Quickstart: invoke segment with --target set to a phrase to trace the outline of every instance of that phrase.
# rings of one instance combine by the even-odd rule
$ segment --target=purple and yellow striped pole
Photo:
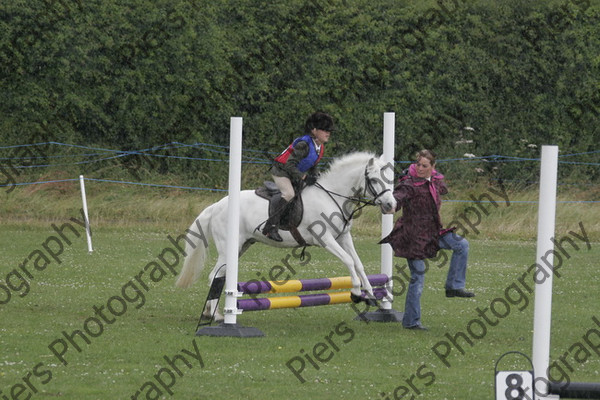
[[[241,299],[237,301],[237,308],[244,311],[253,311],[288,308],[311,307],[316,306],[338,304],[349,303],[352,301],[350,296],[351,292],[341,292],[323,293],[304,295],[275,297],[269,298],[259,298]],[[387,293],[386,288],[374,288],[373,292],[377,300],[380,300],[386,297]],[[362,297],[366,297],[366,293],[363,290]]]
[[[245,294],[276,293],[286,293],[323,290],[348,289],[352,287],[351,277],[340,277],[299,280],[277,281],[251,281],[238,283],[238,291]],[[260,298],[242,299],[237,301],[237,308],[244,311],[251,311],[286,308],[293,308],[348,303],[352,302],[349,290],[345,292],[336,292],[266,298]],[[389,278],[384,274],[367,275],[372,286],[384,286]],[[373,291],[376,298],[380,300],[388,296],[385,288],[375,288]],[[364,290],[361,297],[366,297]]]

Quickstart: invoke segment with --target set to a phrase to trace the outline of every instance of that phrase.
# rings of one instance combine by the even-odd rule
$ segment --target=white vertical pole
[[[241,176],[242,134],[242,125],[243,121],[241,117],[231,117],[230,124],[230,149],[229,172],[228,211],[227,229],[228,235],[226,249],[227,249],[226,258],[225,304],[224,309],[225,314],[224,319],[224,324],[236,324],[238,314],[242,313],[237,308],[237,298],[240,296],[237,290],[238,272],[239,230]]]
[[[553,240],[555,232],[556,195],[558,160],[558,146],[542,146],[539,197],[537,245],[536,262],[541,268],[547,268],[546,263],[553,266],[554,245]],[[552,398],[556,397],[547,396],[548,390],[547,370],[549,365],[550,349],[551,315],[553,272],[547,278],[535,282],[534,324],[532,358],[536,382],[535,386],[539,399]],[[543,257],[546,262],[541,261]],[[534,279],[538,275],[534,274]]]
[[[85,188],[84,179],[83,174],[79,176],[81,191],[84,217],[85,221],[85,225],[87,241],[88,252],[91,253],[93,252],[91,237],[91,233],[89,220],[88,213],[87,202]]]
[[[385,169],[387,173],[382,177],[388,189],[393,190],[394,178],[395,132],[395,112],[384,112],[383,131],[384,136],[383,143],[383,160],[389,167]],[[389,279],[386,285],[388,295],[381,301],[380,306],[383,310],[391,310],[393,299],[392,291],[393,287],[392,277],[393,269],[393,252],[392,247],[388,245],[381,246],[381,273],[387,275]],[[382,214],[382,238],[386,237],[392,230],[394,222],[394,214]]]

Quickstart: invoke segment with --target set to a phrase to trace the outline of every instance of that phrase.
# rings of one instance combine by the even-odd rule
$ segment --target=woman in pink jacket
[[[426,271],[424,259],[435,257],[439,249],[453,250],[445,286],[446,290],[446,297],[473,297],[474,293],[465,290],[466,273],[469,247],[468,241],[453,232],[453,228],[443,229],[439,211],[441,204],[440,196],[448,192],[443,176],[434,169],[436,160],[435,154],[428,150],[420,150],[416,156],[417,162],[409,167],[408,172],[402,176],[394,190],[394,196],[397,201],[397,210],[403,208],[403,214],[396,222],[392,232],[380,242],[392,245],[396,257],[406,257],[411,274],[405,305],[403,326],[408,329],[426,330],[421,321],[420,300],[424,284],[424,275]]]

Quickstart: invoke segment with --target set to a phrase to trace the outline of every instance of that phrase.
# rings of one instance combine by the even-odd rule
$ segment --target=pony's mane
[[[364,167],[369,159],[375,157],[374,153],[362,151],[354,152],[336,158],[329,164],[329,168],[325,171],[324,175],[330,175],[335,174],[341,171],[345,171],[349,169],[354,168],[359,165],[364,168]]]

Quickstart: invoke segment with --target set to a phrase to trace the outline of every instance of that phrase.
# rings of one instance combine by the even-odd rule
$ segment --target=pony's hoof
[[[373,307],[379,307],[379,305],[376,299],[370,298],[364,298],[363,300],[368,306]]]
[[[368,306],[375,307],[379,307],[377,300],[373,298],[364,297],[362,296],[358,296],[352,293],[350,294],[351,300],[352,302],[356,304],[356,303],[365,302]]]
[[[217,312],[214,316],[212,315],[202,314],[200,318],[200,321],[209,321],[219,323],[224,321],[224,316],[218,313]]]
[[[224,321],[224,316],[219,314],[218,314],[214,316],[214,322],[218,322],[219,323]]]
[[[350,293],[351,301],[354,303],[358,303],[364,300],[361,296],[358,296],[352,293]]]

